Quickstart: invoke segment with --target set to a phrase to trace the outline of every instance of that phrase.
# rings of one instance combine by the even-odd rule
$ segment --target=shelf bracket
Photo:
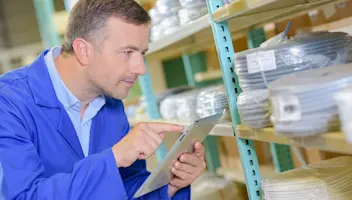
[[[44,47],[46,48],[50,48],[54,46],[58,46],[61,45],[61,40],[59,34],[56,32],[54,22],[53,24],[53,19],[52,15],[54,14],[55,10],[53,2],[53,0],[34,0],[34,6],[36,14],[39,27],[40,33]]]
[[[237,96],[241,91],[238,82],[238,78],[234,71],[234,54],[235,54],[231,35],[227,21],[216,23],[211,17],[211,25],[217,50],[223,76],[224,85],[225,85],[227,93],[232,121],[234,127],[241,123],[237,107],[237,101],[236,103]],[[236,137],[238,145],[239,152],[243,167],[245,176],[247,189],[250,200],[261,200],[261,187],[260,189],[261,179],[258,161],[253,143],[253,141],[244,139],[240,139]],[[207,4],[210,15],[217,9],[223,6],[224,4],[222,0],[207,0]]]

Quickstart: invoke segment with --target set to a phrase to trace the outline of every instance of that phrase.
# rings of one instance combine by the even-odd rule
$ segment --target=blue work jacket
[[[3,192],[7,199],[16,199],[25,200],[29,199],[64,200],[116,200],[131,199],[134,194],[145,180],[149,174],[146,170],[146,160],[139,160],[127,168],[117,168],[111,147],[118,142],[127,134],[130,128],[124,110],[122,101],[106,97],[106,103],[93,119],[92,123],[88,158],[84,156],[77,135],[69,117],[64,108],[57,98],[50,79],[44,59],[44,55],[49,51],[46,50],[31,64],[0,76],[0,160],[4,171]],[[139,199],[169,199],[166,185],[160,189],[144,196]],[[188,187],[178,192],[173,199],[190,199],[190,188]]]

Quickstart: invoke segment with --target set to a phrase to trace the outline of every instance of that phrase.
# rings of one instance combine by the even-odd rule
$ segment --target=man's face
[[[136,25],[127,23],[116,17],[112,17],[107,21],[106,28],[106,37],[103,43],[102,49],[95,49],[87,70],[88,77],[93,85],[102,93],[116,99],[121,99],[125,98],[135,82],[140,75],[144,75],[146,72],[146,67],[144,63],[144,53],[147,51],[149,35],[149,28],[147,24],[143,25]]]

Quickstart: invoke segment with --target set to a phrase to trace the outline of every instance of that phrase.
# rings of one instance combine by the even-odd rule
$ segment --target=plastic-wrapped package
[[[164,30],[162,25],[158,24],[157,25],[153,25],[151,29],[150,37],[151,41],[155,41],[158,40],[164,36]]]
[[[271,126],[270,117],[269,93],[269,92],[266,88],[262,90],[246,91],[241,93],[237,98],[237,105],[242,124],[252,128],[263,128]]]
[[[200,7],[202,7],[206,6],[206,0],[179,0],[180,5],[184,8]]]
[[[177,110],[178,108],[176,100],[179,96],[177,96],[181,94],[191,90],[195,88],[194,87],[188,86],[182,86],[174,88],[173,88],[166,91],[161,94],[158,94],[158,102],[160,113],[162,118],[168,120],[177,120]]]
[[[208,8],[207,10],[206,4],[205,6],[197,7],[193,7],[180,9],[178,13],[181,25],[188,23],[201,17],[207,14],[208,12]]]
[[[322,161],[318,163],[305,166],[278,174],[274,177],[268,178],[262,181],[262,188],[265,200],[339,200],[347,200],[352,198],[352,158],[345,156]]]
[[[170,96],[166,98],[160,103],[160,114],[163,119],[170,120],[176,120],[177,118],[177,109],[176,100],[175,96]]]
[[[349,49],[351,46],[351,39],[348,34],[340,32],[335,32],[331,33],[327,32],[320,32],[301,35],[297,35],[294,39],[284,41],[276,45],[269,44],[265,47],[251,49],[246,51],[235,54],[235,71],[238,76],[240,85],[243,91],[247,91],[267,88],[269,83],[285,75],[305,70],[325,67],[333,65],[342,64],[348,62]]]
[[[177,14],[178,11],[181,7],[179,3],[179,1],[175,0],[157,0],[156,3],[156,7],[159,11],[161,14],[166,15],[173,14]]]
[[[177,121],[178,120],[181,122],[187,123],[191,123],[196,120],[200,118],[196,111],[197,109],[197,98],[200,91],[198,90],[193,90],[191,91],[185,92],[181,94],[177,95],[174,96],[175,100],[176,108]]]
[[[197,100],[197,111],[198,115],[202,118],[221,113],[223,113],[224,109],[228,106],[228,100],[227,98],[225,89],[223,85],[217,85],[219,86],[214,86],[203,89],[199,94]]]
[[[174,32],[179,29],[180,22],[179,19],[178,15],[174,15],[167,17],[162,20],[160,24],[161,28],[162,28],[163,32],[164,35],[168,35]]]
[[[155,25],[160,23],[164,17],[164,15],[162,15],[156,7],[152,8],[151,8],[148,13],[149,13],[149,15],[152,21],[152,24]]]
[[[269,92],[272,105],[272,113],[271,120],[275,128],[275,131],[284,135],[293,137],[314,135],[320,133],[336,130],[339,127],[338,112],[336,105],[333,99],[334,94],[347,86],[352,84],[352,64],[340,64],[342,65],[332,66],[325,68],[320,68],[296,73],[285,76],[273,82],[269,86]]]
[[[348,87],[336,93],[335,93],[333,97],[338,108],[338,110],[339,118],[341,122],[341,126],[340,128],[345,135],[346,140],[348,143],[352,143],[352,93],[352,86],[348,86]]]

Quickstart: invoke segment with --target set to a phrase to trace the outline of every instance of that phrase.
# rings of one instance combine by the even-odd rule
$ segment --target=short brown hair
[[[120,18],[126,22],[138,25],[145,24],[149,23],[151,20],[146,10],[133,0],[79,0],[72,10],[70,14],[66,31],[65,36],[65,40],[63,46],[63,51],[69,53],[73,53],[73,42],[76,38],[81,37],[88,40],[97,40],[96,34],[102,33],[102,30],[105,26],[108,19],[113,16]],[[105,38],[106,36],[100,35],[101,38]],[[98,41],[92,41],[93,43]]]

